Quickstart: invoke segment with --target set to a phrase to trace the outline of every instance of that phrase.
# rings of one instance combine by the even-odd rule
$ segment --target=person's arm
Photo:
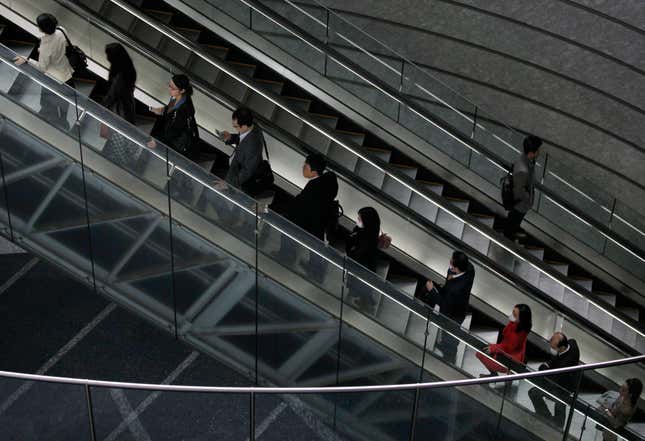
[[[118,100],[123,89],[122,80],[123,74],[117,74],[110,84],[109,89],[102,103],[103,106],[109,109],[111,109]]]
[[[228,139],[225,140],[225,144],[228,145],[239,145],[240,137],[240,135],[238,134],[229,134],[229,135]]]
[[[513,174],[513,193],[515,202],[526,200],[530,197],[527,187],[529,174],[525,171],[519,171]]]
[[[607,409],[605,410],[604,415],[607,419],[611,426],[615,429],[623,427],[627,424],[631,416],[631,410],[628,405],[623,404],[623,405],[615,407],[613,410]]]
[[[240,184],[247,182],[255,173],[260,163],[261,159],[262,144],[260,140],[258,140],[252,144],[250,143],[245,143],[243,154],[245,155],[239,161],[240,168],[239,175],[239,180]],[[252,140],[256,141],[256,139]]]
[[[30,59],[28,60],[29,64],[33,66],[42,72],[46,72],[50,66],[52,61],[52,53],[55,48],[53,42],[43,47],[42,42],[38,54],[38,60]]]

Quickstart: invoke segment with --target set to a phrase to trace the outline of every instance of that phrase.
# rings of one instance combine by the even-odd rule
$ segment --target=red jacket
[[[524,363],[525,359],[526,345],[528,334],[526,331],[516,332],[517,322],[509,322],[502,331],[502,340],[500,344],[489,344],[490,353],[495,359],[500,352],[506,354],[516,361]],[[485,357],[478,353],[477,356],[488,369],[492,372],[505,372],[506,368]]]

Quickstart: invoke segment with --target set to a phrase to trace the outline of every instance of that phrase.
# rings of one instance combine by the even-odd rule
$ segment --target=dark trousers
[[[438,338],[437,349],[441,350],[443,357],[445,361],[451,364],[455,364],[459,344],[459,340],[444,331],[440,331],[437,337]],[[460,325],[466,317],[457,316],[447,316],[451,319]]]
[[[534,387],[529,390],[528,395],[532,402],[536,412],[539,415],[555,422],[560,427],[564,426],[566,418],[566,406],[562,403],[558,401],[555,401],[555,415],[552,416],[545,402],[545,398],[550,396],[539,389]]]
[[[39,113],[42,117],[55,126],[64,130],[69,130],[70,126],[67,118],[69,107],[69,102],[44,87],[41,90],[41,96],[40,103],[41,107]],[[75,84],[73,79],[69,79],[65,84],[75,89]]]
[[[520,228],[520,226],[526,213],[521,212],[514,209],[509,212],[503,234],[507,238],[510,240],[515,240],[515,237]]]

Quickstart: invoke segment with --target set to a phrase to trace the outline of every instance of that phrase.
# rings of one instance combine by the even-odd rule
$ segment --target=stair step
[[[176,32],[180,34],[194,43],[197,43],[201,34],[202,31],[198,29],[189,28],[183,27],[173,27],[173,28]]]
[[[144,8],[143,11],[145,14],[149,16],[166,25],[170,24],[173,16],[173,13],[166,11],[159,10],[153,9],[148,9]]]
[[[283,95],[283,99],[284,98],[289,102],[290,106],[294,105],[300,110],[307,112],[312,104],[312,100],[295,96]]]
[[[385,260],[378,260],[377,263],[375,273],[380,277],[384,279],[386,279],[389,271],[389,267],[390,265],[389,261]]]
[[[442,183],[438,182],[429,181],[421,180],[417,180],[417,183],[421,184],[421,186],[427,189],[440,196],[441,196],[443,192],[444,186]]]
[[[230,49],[227,47],[215,45],[207,44],[200,45],[205,49],[208,54],[213,56],[221,60],[226,59]]]
[[[528,253],[541,260],[544,258],[545,249],[540,247],[536,247],[528,246],[525,248]]]
[[[545,264],[546,263],[554,269],[564,275],[567,275],[568,273],[569,264],[561,262],[549,260],[544,260]]]
[[[381,160],[385,162],[389,162],[392,152],[393,151],[385,149],[370,147],[365,147],[367,148],[365,149],[369,151],[371,155],[375,156]]]
[[[465,212],[468,212],[469,204],[470,206],[470,201],[466,199],[450,197],[446,197],[447,200],[454,206]]]
[[[400,290],[408,295],[413,298],[416,290],[418,282],[415,278],[403,276],[393,275],[388,277],[388,281],[395,286]]]
[[[365,139],[365,134],[363,133],[349,131],[343,130],[335,130],[335,133],[341,140],[358,145],[358,146],[362,146]]]
[[[481,223],[491,228],[492,228],[495,221],[495,217],[491,215],[476,213],[470,213],[471,216],[475,218]]]
[[[253,77],[257,68],[257,65],[248,63],[229,61],[228,63],[239,73],[249,78]]]
[[[280,94],[284,86],[284,82],[256,78],[255,81],[257,83],[263,88],[272,92],[278,95]]]
[[[618,311],[619,311],[632,319],[636,321],[639,321],[640,317],[640,309],[636,307],[617,307]]]
[[[616,305],[617,295],[613,293],[598,291],[594,291],[592,292],[594,296],[615,307]]]
[[[593,287],[593,280],[588,278],[580,277],[573,277],[569,276],[574,282],[582,287],[586,290],[590,292],[592,291]]]
[[[416,179],[416,176],[418,172],[418,167],[409,165],[392,163],[390,166],[391,167],[397,171],[402,173],[408,176],[413,179]]]

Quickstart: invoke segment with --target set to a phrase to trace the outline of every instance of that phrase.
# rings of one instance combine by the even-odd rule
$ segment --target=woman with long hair
[[[532,313],[530,307],[525,304],[517,304],[514,307],[508,323],[501,332],[501,341],[496,344],[489,344],[483,351],[497,360],[502,357],[521,363],[525,363],[526,342],[532,327]],[[477,356],[490,373],[479,375],[482,377],[497,376],[499,372],[507,372],[507,368],[501,364],[494,360],[485,356],[481,353],[477,353]]]
[[[346,244],[346,250],[347,256],[371,271],[376,272],[379,239],[381,227],[380,218],[377,211],[371,207],[363,207],[358,212],[357,223],[347,239]],[[372,307],[375,303],[374,299],[368,287],[361,284],[352,277],[349,282],[349,288],[348,299],[350,303],[359,308],[363,309]]]
[[[118,43],[110,43],[105,48],[106,56],[110,66],[108,80],[108,91],[103,101],[104,106],[130,123],[135,124],[135,104],[134,91],[137,75],[131,58],[123,46]],[[101,136],[108,139],[103,150],[103,154],[115,162],[122,165],[134,165],[139,148],[117,132],[109,130],[106,126],[101,126]]]
[[[600,409],[613,429],[619,429],[625,426],[633,416],[637,409],[639,400],[643,386],[641,380],[634,378],[629,378],[620,388],[618,397],[609,407]],[[603,441],[616,441],[618,436],[607,430],[603,430]]]

